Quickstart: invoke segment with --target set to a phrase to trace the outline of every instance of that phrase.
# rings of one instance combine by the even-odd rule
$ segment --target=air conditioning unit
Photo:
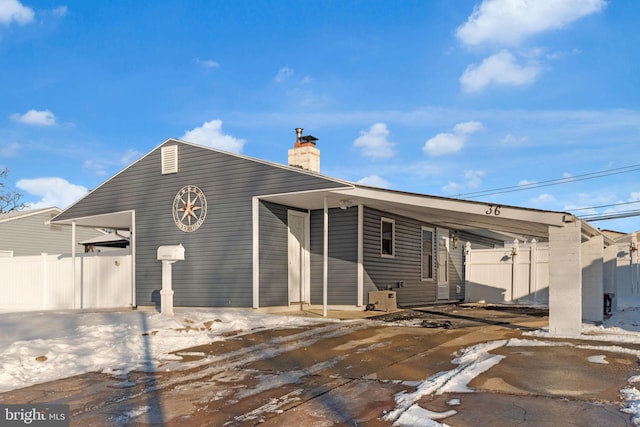
[[[384,311],[388,312],[397,310],[397,306],[396,291],[369,291],[369,305],[373,305],[374,310]]]

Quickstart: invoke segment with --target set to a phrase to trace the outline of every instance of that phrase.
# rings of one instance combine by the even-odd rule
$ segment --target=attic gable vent
[[[170,174],[178,172],[178,147],[179,146],[175,145],[168,146],[162,147],[161,152],[162,174]]]

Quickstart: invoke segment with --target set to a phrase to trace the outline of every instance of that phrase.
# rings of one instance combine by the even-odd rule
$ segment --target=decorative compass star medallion
[[[207,211],[207,203],[204,193],[197,187],[193,185],[188,185],[179,190],[174,199],[173,206],[173,218],[178,228],[185,232],[194,232],[201,226],[205,219]]]

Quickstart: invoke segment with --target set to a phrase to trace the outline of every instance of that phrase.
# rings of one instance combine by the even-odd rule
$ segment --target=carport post
[[[72,275],[73,297],[73,308],[76,309],[76,249],[75,245],[76,237],[76,222],[72,220],[72,246],[71,250],[72,258]]]
[[[565,223],[562,227],[549,226],[549,332],[554,335],[574,336],[581,334],[582,322],[582,272],[581,249],[581,225],[579,220]]]
[[[323,220],[324,225],[323,228],[323,317],[327,317],[328,287],[328,220],[329,219],[328,212],[328,200],[327,196],[324,197]]]
[[[603,322],[604,290],[604,236],[600,235],[595,235],[582,244],[583,284],[582,290],[583,312],[583,320],[591,322]]]

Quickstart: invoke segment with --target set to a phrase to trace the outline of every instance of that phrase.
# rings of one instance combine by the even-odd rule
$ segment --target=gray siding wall
[[[262,202],[260,208],[260,241],[259,245],[260,253],[260,288],[259,303],[260,307],[279,306],[288,306],[288,207],[271,203]]]
[[[55,254],[68,254],[72,252],[72,230],[71,226],[51,225],[45,224],[58,212],[43,212],[0,223],[0,250],[12,250],[14,256],[27,256],[38,255],[42,253]],[[76,243],[102,235],[98,230],[81,227],[76,227]],[[83,252],[84,248],[80,245],[76,245],[76,252]]]
[[[389,288],[396,291],[398,304],[403,305],[415,305],[435,301],[436,297],[436,287],[434,281],[421,281],[421,227],[425,224],[415,220],[390,214],[370,208],[365,208],[364,215],[364,259],[365,281],[365,302],[368,302],[368,292],[372,290],[384,290]],[[380,230],[382,217],[389,218],[395,220],[395,257],[389,258],[381,256]],[[405,282],[403,287],[397,287],[397,283],[401,281]]]
[[[396,291],[398,304],[407,306],[437,302],[436,281],[421,281],[421,234],[422,226],[429,227],[436,231],[436,226],[405,217],[398,216],[369,208],[365,208],[364,217],[364,268],[365,272],[364,281],[365,301],[368,301],[368,291],[392,289]],[[463,300],[465,295],[464,244],[468,241],[472,242],[472,247],[491,247],[502,242],[465,232],[449,230],[450,234],[456,231],[459,239],[457,248],[450,247],[448,266],[449,278],[450,300]],[[396,239],[395,244],[396,255],[392,259],[380,256],[380,223],[382,217],[389,218],[395,220]],[[403,287],[396,286],[399,281],[405,282]]]
[[[157,246],[183,244],[186,259],[173,264],[174,305],[179,306],[221,306],[250,307],[252,303],[252,197],[258,195],[336,187],[336,182],[328,179],[176,141],[167,141],[164,145],[179,145],[179,173],[161,175],[161,146],[96,189],[84,199],[64,212],[59,219],[72,218],[134,209],[136,213],[136,297],[138,306],[158,304],[161,285],[161,264],[156,258]],[[205,193],[208,204],[206,219],[199,229],[191,233],[181,232],[172,221],[172,206],[175,195],[184,185],[196,185]],[[262,285],[261,291],[269,301],[276,300],[277,289],[273,293]],[[267,219],[275,223],[279,214],[261,208]],[[265,274],[282,274],[269,271]]]
[[[329,258],[328,265],[328,285],[327,300],[329,305],[357,305],[357,264],[358,242],[357,236],[358,224],[358,210],[356,206],[346,210],[338,209],[329,209],[329,215],[328,254]],[[310,220],[311,284],[311,304],[323,304],[323,265],[324,231],[324,215],[323,210],[315,210],[311,212]]]

